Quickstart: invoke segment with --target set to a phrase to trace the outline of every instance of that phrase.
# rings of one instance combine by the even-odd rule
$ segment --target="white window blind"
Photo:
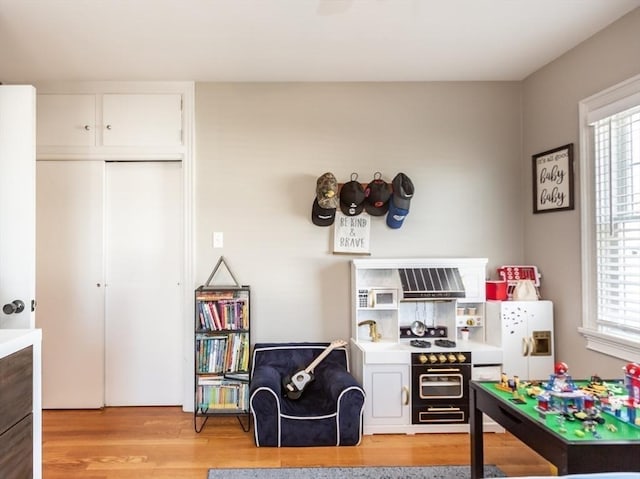
[[[595,269],[595,308],[597,328],[600,332],[640,339],[640,105],[598,120],[593,123],[594,185]]]

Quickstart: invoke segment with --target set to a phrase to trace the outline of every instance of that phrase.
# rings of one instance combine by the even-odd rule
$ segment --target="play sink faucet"
[[[377,332],[377,325],[376,321],[372,320],[366,320],[359,323],[358,322],[358,326],[368,325],[369,327],[369,335],[372,341],[374,342],[378,342],[381,338],[381,334]]]

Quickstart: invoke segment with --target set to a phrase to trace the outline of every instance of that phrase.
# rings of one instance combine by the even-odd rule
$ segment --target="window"
[[[635,361],[640,360],[640,76],[580,102],[581,138],[582,229],[583,323],[581,331],[587,338],[589,348],[626,360]]]

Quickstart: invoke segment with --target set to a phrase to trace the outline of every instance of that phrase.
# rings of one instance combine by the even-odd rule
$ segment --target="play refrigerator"
[[[510,377],[517,376],[522,380],[544,380],[553,372],[554,363],[553,324],[553,305],[551,301],[542,301],[487,301],[486,306],[486,334],[487,342],[502,348],[503,352],[503,358],[502,371]]]

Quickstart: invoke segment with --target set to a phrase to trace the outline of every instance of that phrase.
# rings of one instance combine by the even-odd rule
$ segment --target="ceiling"
[[[640,5],[640,0],[0,0],[0,83],[52,81],[117,80],[272,81],[442,81],[521,80]]]

